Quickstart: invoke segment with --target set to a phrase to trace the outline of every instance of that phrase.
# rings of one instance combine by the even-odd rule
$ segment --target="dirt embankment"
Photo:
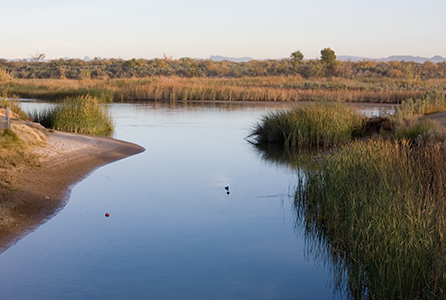
[[[18,167],[2,170],[2,186],[0,190],[0,254],[20,238],[36,228],[50,218],[65,205],[69,195],[71,186],[85,177],[95,169],[109,163],[144,151],[145,149],[135,144],[104,137],[90,136],[60,132],[49,132],[42,134],[42,130],[32,130],[28,134],[35,135],[41,142],[31,147],[29,151],[37,155],[38,166],[32,167]]]

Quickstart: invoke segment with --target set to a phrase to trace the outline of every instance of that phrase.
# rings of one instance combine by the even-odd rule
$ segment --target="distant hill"
[[[248,57],[235,58],[233,57],[225,57],[217,55],[211,55],[209,59],[215,61],[226,61],[224,60],[235,62],[247,62],[255,59]]]
[[[442,62],[446,62],[446,58],[439,56],[438,55],[431,58],[422,57],[418,56],[402,55],[396,55],[390,56],[386,58],[381,58],[377,59],[364,57],[350,56],[343,56],[341,55],[336,57],[338,60],[347,61],[360,61],[365,60],[386,61],[405,61],[409,62],[410,61],[419,63],[423,63],[427,61],[430,61],[435,63]]]
[[[386,58],[377,58],[379,59],[374,58],[355,56],[343,55],[339,55],[336,59],[343,61],[360,61],[365,60],[386,61],[384,62],[393,61],[411,61],[419,63],[423,63],[429,61],[436,63],[441,62],[446,62],[446,58],[437,55],[431,58],[422,57],[418,56],[402,55],[396,55],[390,56]],[[242,57],[238,58],[230,57],[226,57],[218,55],[213,55],[208,59],[215,61],[223,61],[225,60],[235,62],[247,62],[254,59],[250,57]]]
[[[378,59],[381,61],[411,61],[419,63],[423,63],[427,61],[430,61],[436,63],[441,62],[445,62],[446,60],[446,58],[444,58],[440,56],[435,56],[431,58],[422,57],[418,56],[401,55],[399,56],[391,56],[386,58]]]
[[[356,61],[369,60],[373,60],[373,59],[365,57],[352,56],[342,55],[336,56],[337,60],[346,61]]]
[[[391,61],[411,61],[419,63],[423,63],[429,61],[436,63],[442,62],[446,62],[446,58],[438,55],[430,58],[422,57],[418,56],[404,55],[396,55],[390,56],[386,58],[374,58],[354,56],[344,55],[338,55],[336,60],[345,61],[358,61],[367,60],[382,61],[386,62]],[[241,57],[237,58],[233,57],[226,57],[218,55],[211,55],[209,59],[217,62],[228,60],[226,61],[239,62],[248,62],[255,59],[248,57]],[[20,59],[10,59],[7,61],[32,61],[32,58]],[[92,59],[86,56],[82,59],[85,61],[91,61]],[[72,59],[68,57],[65,57],[62,59],[67,60]],[[50,61],[50,59],[40,60],[46,62]]]

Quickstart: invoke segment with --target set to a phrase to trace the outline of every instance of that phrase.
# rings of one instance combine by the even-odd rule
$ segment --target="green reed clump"
[[[335,277],[338,283],[343,274],[348,274],[347,286],[352,297],[356,299],[421,299],[442,298],[446,292],[446,218],[446,145],[438,143],[415,147],[404,141],[398,143],[386,140],[376,140],[367,142],[355,142],[332,154],[323,159],[319,170],[306,170],[300,180],[295,199],[298,219],[304,223],[308,235],[313,237],[314,244],[328,254],[335,267]]]
[[[109,136],[113,131],[113,121],[107,110],[99,104],[99,102],[96,98],[89,96],[84,96],[80,97],[68,98],[62,103],[52,108],[47,109],[40,113],[35,113],[31,116],[38,122],[48,128],[64,131],[87,134]]]
[[[290,110],[282,111],[272,112],[264,116],[259,124],[255,127],[250,136],[254,138],[258,144],[271,143],[281,143],[287,146],[306,148],[310,147],[323,148],[331,147],[348,141],[363,130],[364,122],[364,118],[355,112],[353,109],[341,104],[335,103],[322,103],[320,104],[310,104],[297,107]]]

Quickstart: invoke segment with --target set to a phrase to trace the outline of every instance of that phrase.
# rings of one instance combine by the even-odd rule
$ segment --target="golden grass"
[[[150,77],[146,78],[78,80],[56,79],[15,79],[0,83],[0,90],[22,97],[44,99],[63,99],[69,96],[77,96],[88,95],[96,97],[102,101],[159,100],[208,100],[231,101],[290,101],[331,100],[350,102],[400,103],[404,100],[419,97],[427,90],[436,89],[444,91],[446,86],[446,80],[435,79],[416,82],[412,82],[408,80],[387,78],[379,79],[372,79],[318,78],[310,80],[297,76],[279,76],[228,78],[201,78],[197,77],[189,78],[170,76],[172,77]]]

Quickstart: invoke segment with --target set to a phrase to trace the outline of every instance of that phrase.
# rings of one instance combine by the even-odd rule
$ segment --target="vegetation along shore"
[[[0,229],[4,237],[11,237],[28,224],[16,220],[32,220],[30,228],[61,207],[51,199],[60,199],[66,187],[99,165],[143,151],[140,147],[104,138],[76,135],[80,144],[86,143],[83,161],[60,153],[60,160],[69,158],[70,168],[78,168],[75,176],[68,176],[65,168],[44,159],[34,149],[55,146],[54,139],[67,140],[69,135],[50,132],[55,129],[97,135],[109,135],[113,128],[113,122],[100,102],[125,101],[309,101],[313,103],[267,114],[255,125],[249,138],[262,152],[272,144],[278,144],[286,150],[287,156],[295,156],[297,161],[305,161],[299,175],[294,204],[298,222],[302,222],[311,245],[326,254],[334,269],[335,282],[347,286],[349,294],[356,299],[418,299],[441,298],[446,292],[446,219],[446,115],[446,63],[383,62],[369,61],[337,61],[334,51],[325,47],[319,60],[304,60],[301,51],[293,52],[288,59],[238,63],[226,61],[218,62],[185,58],[176,60],[167,57],[151,60],[138,59],[124,60],[97,58],[88,62],[77,60],[26,61],[14,62],[0,60],[0,92],[4,93],[2,103],[13,107],[17,120],[10,129],[1,131],[0,140],[2,158],[0,188]],[[29,116],[49,129],[25,121],[27,117],[6,96],[61,101],[56,108]],[[396,114],[365,117],[342,102],[383,103],[396,104]],[[26,183],[22,178],[46,178],[48,185],[57,192],[50,195],[50,190],[38,191],[32,181]],[[318,155],[302,154],[314,148]],[[61,180],[51,177],[51,173],[63,175]],[[98,156],[95,146],[105,157]]]
[[[295,195],[295,208],[298,222],[303,224],[312,251],[324,255],[333,267],[333,275],[338,288],[345,289],[355,299],[421,299],[442,298],[446,289],[445,273],[446,225],[445,221],[446,185],[446,128],[438,122],[444,123],[445,97],[443,92],[431,91],[416,100],[411,99],[403,102],[394,115],[375,117],[371,118],[359,115],[343,104],[321,103],[296,107],[286,111],[274,112],[263,117],[253,130],[250,138],[260,147],[273,143],[278,143],[302,156],[305,150],[319,149],[323,155],[315,155],[300,166],[298,183]]]
[[[174,59],[167,57],[152,60],[140,59],[125,60],[96,58],[88,62],[78,59],[59,59],[47,61],[36,60],[32,61],[8,61],[0,58],[0,91],[18,97],[51,100],[59,100],[71,96],[91,96],[103,101],[192,100],[249,101],[296,101],[329,100],[352,102],[399,103],[405,100],[419,97],[429,90],[439,90],[444,92],[446,88],[446,62],[435,63],[427,61],[423,63],[392,61],[394,62],[380,62],[369,60],[355,62],[351,61],[338,61],[333,50],[326,48],[321,51],[321,59],[305,60],[299,50],[293,53],[287,59],[241,62],[202,60],[188,58]]]

